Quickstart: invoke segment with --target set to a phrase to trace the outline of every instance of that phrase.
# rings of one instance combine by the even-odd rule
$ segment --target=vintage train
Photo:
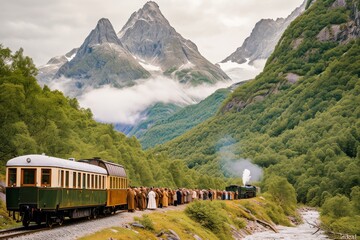
[[[45,222],[47,226],[51,226],[55,223],[62,224],[65,217],[72,218],[96,218],[98,214],[109,214],[121,209],[127,209],[127,197],[128,179],[124,167],[120,165],[97,158],[79,160],[71,159],[62,159],[48,156],[44,155],[27,155],[14,158],[8,161],[6,165],[6,204],[7,210],[14,215],[21,216],[22,223],[26,228],[32,222],[39,224]],[[249,185],[243,186],[231,185],[225,188],[227,192],[235,192],[231,196],[226,193],[227,196],[222,199],[239,199],[255,197],[258,189],[254,186]]]
[[[252,185],[238,186],[240,185],[230,185],[225,188],[226,191],[231,191],[236,193],[236,199],[240,199],[256,197],[257,191],[258,191],[257,187],[256,187]]]
[[[126,172],[123,166],[96,158],[77,161],[73,159],[68,160],[42,155],[26,155],[10,159],[6,165],[6,207],[15,217],[15,213],[20,213],[22,224],[26,227],[32,222],[39,224],[45,222],[49,227],[55,223],[62,224],[65,217],[74,218],[91,217],[95,218],[99,213],[108,214],[120,209],[126,209],[127,205],[126,198],[128,182]]]

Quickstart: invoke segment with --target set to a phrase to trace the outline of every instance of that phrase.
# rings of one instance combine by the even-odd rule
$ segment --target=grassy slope
[[[191,209],[196,212],[198,217],[201,217],[202,220],[195,219],[185,211],[170,211],[163,213],[154,212],[145,216],[146,221],[144,224],[144,217],[137,220],[143,223],[144,227],[153,226],[153,230],[149,229],[132,228],[134,229],[116,228],[106,229],[92,235],[81,238],[82,240],[89,239],[109,238],[118,239],[157,239],[155,235],[162,231],[166,232],[170,229],[174,231],[182,239],[193,239],[195,234],[203,239],[231,239],[233,229],[239,232],[241,231],[246,232],[245,228],[247,224],[247,219],[254,220],[254,216],[258,219],[274,224],[275,223],[290,225],[290,222],[279,207],[271,201],[263,198],[256,198],[252,199],[248,199],[232,201],[205,201],[195,202],[187,206],[187,209]],[[277,212],[276,217],[272,212],[275,208]],[[210,214],[202,215],[203,210]],[[250,215],[247,211],[251,211],[254,215]]]

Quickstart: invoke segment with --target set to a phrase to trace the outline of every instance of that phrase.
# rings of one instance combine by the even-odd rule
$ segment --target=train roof
[[[93,159],[88,159],[78,160],[82,162],[87,162],[87,163],[102,167],[102,168],[106,169],[107,172],[109,176],[125,177],[127,176],[126,173],[125,169],[122,165],[107,161],[103,160],[99,158],[91,158]]]
[[[75,161],[69,160],[43,155],[39,155],[33,154],[35,155],[27,155],[16,157],[11,159],[7,162],[6,167],[55,167],[68,169],[82,171],[95,173],[102,174],[107,174],[107,172],[104,168],[90,164],[82,162]]]

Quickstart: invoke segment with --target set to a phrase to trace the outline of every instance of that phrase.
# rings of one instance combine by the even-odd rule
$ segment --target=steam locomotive
[[[74,218],[95,218],[99,213],[108,214],[120,209],[127,209],[127,203],[126,199],[128,182],[127,176],[123,166],[96,158],[77,161],[74,159],[67,160],[43,155],[26,155],[10,159],[6,165],[6,206],[15,218],[16,213],[20,213],[22,224],[26,227],[32,222],[39,224],[45,221],[48,226],[52,226],[55,223],[62,224],[65,217]]]
[[[236,193],[236,199],[240,199],[256,197],[257,189],[257,187],[250,185],[248,185],[248,184],[244,186],[234,185],[227,186],[225,189],[227,191],[231,191]]]

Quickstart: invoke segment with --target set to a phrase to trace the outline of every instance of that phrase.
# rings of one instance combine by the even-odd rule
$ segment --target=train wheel
[[[30,223],[30,219],[29,214],[28,212],[24,212],[22,216],[22,223],[25,228],[26,228],[28,227]]]
[[[22,223],[25,228],[27,228],[28,227],[30,223],[30,219],[28,218],[23,218]]]
[[[41,220],[37,220],[36,223],[39,227],[41,224]]]
[[[50,228],[52,228],[52,227],[54,223],[50,215],[48,215],[50,214],[46,215],[46,226]]]
[[[98,215],[98,211],[95,207],[92,211],[92,215],[93,219],[96,219]]]

